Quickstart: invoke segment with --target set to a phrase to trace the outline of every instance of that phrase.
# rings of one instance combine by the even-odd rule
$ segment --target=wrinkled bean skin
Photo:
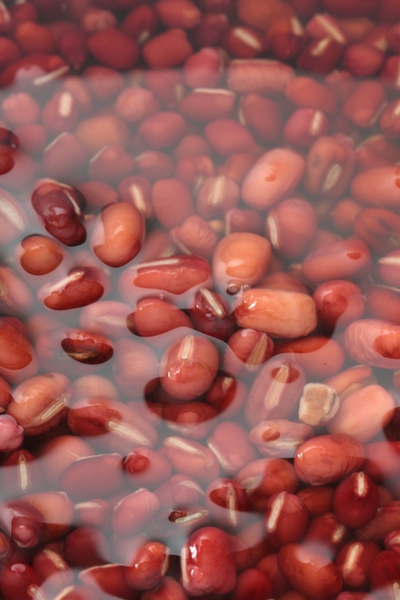
[[[251,289],[243,292],[235,308],[234,313],[238,326],[246,328],[250,328],[267,333],[273,337],[294,338],[305,336],[312,332],[317,323],[316,307],[312,298],[305,294],[292,291],[261,289]]]
[[[47,431],[59,423],[62,418],[66,415],[68,404],[72,394],[69,380],[60,373],[48,373],[44,375],[39,375],[31,379],[27,379],[14,390],[13,398],[7,408],[7,414],[15,418],[20,425],[24,427],[25,433],[29,435],[35,435]]]
[[[376,319],[364,319],[352,323],[346,328],[344,336],[344,346],[347,353],[352,359],[359,363],[363,363],[373,367],[389,369],[395,369],[399,368],[400,362],[400,326],[387,321],[383,321]]]
[[[361,443],[348,435],[338,434],[325,435],[317,436],[305,442],[299,446],[295,455],[294,462],[295,470],[298,477],[306,483],[313,485],[325,485],[336,481],[340,479],[353,471],[361,469],[365,462],[365,452]]]

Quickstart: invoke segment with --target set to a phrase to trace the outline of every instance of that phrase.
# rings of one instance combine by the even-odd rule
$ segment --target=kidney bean
[[[250,170],[244,179],[241,190],[243,201],[252,208],[259,209],[266,208],[292,193],[302,178],[305,170],[305,160],[301,155],[287,148],[277,148],[264,154],[255,164]]]
[[[119,502],[115,505],[112,521],[112,526],[114,530],[118,535],[127,536],[133,535],[139,532],[145,523],[155,515],[160,506],[159,500],[155,494],[144,488],[142,488],[131,494],[126,496]]]
[[[343,524],[354,529],[363,526],[374,517],[378,508],[379,500],[378,486],[362,471],[357,473],[353,473],[344,479],[337,487],[333,497],[333,509],[336,515]]]
[[[380,550],[379,546],[373,542],[367,542],[354,541],[346,543],[336,556],[335,563],[339,570],[343,579],[343,583],[347,586],[357,589],[365,589],[367,583],[369,578],[370,566],[375,557],[379,554]]]
[[[313,431],[310,426],[302,423],[293,423],[284,419],[274,419],[276,420],[262,421],[251,430],[249,436],[249,440],[256,445],[260,453],[266,456],[273,457],[287,457],[292,458],[295,454],[298,447],[306,440],[313,436]]]
[[[303,293],[293,291],[260,289],[251,289],[243,292],[234,311],[236,322],[240,327],[251,328],[267,333],[274,337],[295,338],[309,334],[315,328],[317,320],[315,304],[311,297]]]
[[[365,460],[365,453],[362,444],[356,439],[344,434],[330,434],[317,436],[305,442],[299,446],[294,458],[294,465],[297,476],[306,483],[313,485],[324,485],[335,481],[342,478],[352,472],[363,467]]]
[[[199,529],[190,536],[181,551],[181,582],[184,589],[191,595],[199,596],[209,593],[228,593],[234,588],[236,579],[236,568],[231,546],[228,535],[220,529],[213,527],[205,527]],[[209,552],[212,547],[214,552]]]
[[[216,455],[207,447],[195,441],[182,438],[177,437],[168,437],[164,439],[164,452],[173,469],[182,475],[191,476],[195,477],[201,483],[208,483],[219,476],[219,465]]]
[[[307,594],[308,598],[316,600],[322,596],[328,594],[336,595],[342,590],[342,580],[339,572],[335,564],[326,557],[315,550],[305,545],[291,543],[286,545],[280,549],[278,556],[279,567],[285,577],[293,587],[302,593]]]
[[[175,398],[179,401],[185,401],[190,400],[202,394],[209,388],[217,373],[218,365],[218,355],[216,350],[212,343],[207,339],[199,336],[188,335],[179,339],[168,347],[161,360],[160,381],[163,388]]]

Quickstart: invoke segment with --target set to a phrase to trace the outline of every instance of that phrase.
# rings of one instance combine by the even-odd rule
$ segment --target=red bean
[[[170,232],[170,237],[175,246],[181,251],[187,254],[196,254],[207,259],[211,258],[218,241],[217,235],[209,223],[196,215],[190,215],[180,226],[173,228]]]
[[[227,71],[227,78],[228,88],[239,93],[248,93],[257,92],[265,94],[282,92],[289,81],[294,78],[294,70],[289,66],[278,61],[270,60],[259,60],[245,59],[243,60],[232,60]]]
[[[105,277],[99,270],[89,267],[77,267],[70,270],[67,276],[59,280],[52,284],[44,284],[40,289],[38,293],[39,300],[42,300],[46,307],[53,310],[66,310],[86,306],[95,302],[103,296],[105,285]]]
[[[302,368],[292,362],[288,362],[276,357],[268,362],[258,374],[251,388],[245,404],[244,413],[245,418],[248,424],[255,425],[261,421],[268,419],[280,418],[282,419],[291,415],[298,402],[301,392],[305,383],[305,376]]]
[[[118,493],[122,487],[122,457],[117,454],[103,455],[99,454],[95,456],[82,457],[69,465],[63,472],[60,478],[60,487],[67,492],[72,499],[81,501],[88,500],[94,497],[99,498],[109,497],[114,493]]]
[[[315,328],[317,319],[315,304],[311,297],[303,293],[293,291],[260,289],[254,288],[243,292],[240,296],[234,314],[238,325],[245,328],[252,328],[269,334],[274,337],[296,338],[307,335]]]
[[[145,43],[142,50],[144,60],[151,69],[159,69],[175,67],[181,65],[192,53],[192,48],[184,31],[178,28],[173,28],[154,37]]]
[[[296,423],[283,419],[270,420],[262,421],[251,430],[249,434],[249,440],[256,445],[260,453],[269,457],[285,457],[292,458],[295,454],[298,447],[306,440],[313,436],[313,431],[311,427],[303,423]]]
[[[21,499],[27,502],[42,514],[45,525],[43,533],[43,541],[52,541],[57,540],[63,537],[70,531],[73,520],[74,509],[73,504],[65,492],[52,491],[35,493],[23,496]]]
[[[371,269],[371,259],[369,249],[363,241],[356,238],[351,238],[346,240],[341,240],[324,245],[312,251],[305,259],[302,264],[302,269],[303,273],[310,281],[317,282],[328,281],[334,279],[345,279],[366,273]]]
[[[333,497],[333,509],[336,515],[343,524],[349,527],[354,528],[360,527],[373,518],[378,508],[379,498],[379,493],[376,484],[362,471],[357,473],[353,473],[343,480],[337,487]]]
[[[161,483],[171,477],[171,466],[163,455],[148,448],[142,448],[137,448],[129,453],[124,459],[123,464],[124,471],[127,476],[128,480],[136,486],[143,486],[152,487]]]
[[[365,460],[365,454],[362,444],[354,438],[347,435],[339,434],[332,434],[328,435],[321,435],[305,442],[299,446],[295,455],[294,465],[296,473],[301,480],[312,485],[322,485],[336,481],[341,478],[354,471],[363,467]]]
[[[169,437],[164,439],[164,449],[166,456],[174,470],[181,474],[196,477],[197,480],[203,483],[208,483],[219,476],[219,465],[215,454],[208,448],[197,442],[178,437]]]
[[[242,151],[252,153],[257,152],[257,146],[253,137],[243,125],[231,119],[220,119],[212,122],[205,127],[205,136],[212,149],[219,155],[226,158],[237,152]]]
[[[151,199],[154,212],[156,217],[163,226],[169,229],[183,223],[187,217],[191,216],[194,211],[192,196],[187,186],[178,179],[173,178],[169,179],[161,179],[154,184],[151,191]],[[173,209],[171,208],[172,200],[174,205]]]
[[[278,557],[280,569],[291,585],[311,599],[317,599],[328,594],[336,595],[342,590],[342,580],[339,572],[336,566],[326,557],[322,555],[317,551],[300,544],[288,544],[279,551]]]
[[[227,593],[234,589],[236,578],[236,568],[230,542],[227,534],[218,528],[209,527],[199,529],[189,537],[181,552],[181,582],[185,591],[192,595]]]
[[[116,533],[123,536],[129,536],[138,533],[143,525],[156,513],[160,505],[157,496],[153,493],[143,488],[125,497],[115,506],[112,523],[113,528]]]
[[[354,542],[348,542],[339,552],[335,560],[335,563],[339,569],[345,585],[350,586],[356,589],[364,589],[369,578],[370,566],[375,557],[379,554],[380,550],[379,546],[373,542],[363,542],[358,541]]]
[[[168,348],[164,354],[161,361],[161,366],[160,381],[163,388],[175,398],[179,401],[185,401],[190,400],[204,393],[210,386],[216,375],[218,366],[218,357],[216,349],[210,341],[203,337],[190,335],[179,339]]]
[[[244,202],[253,208],[266,208],[282,199],[282,198],[291,194],[303,176],[305,168],[305,162],[302,156],[288,149],[283,149],[279,148],[266,153],[260,158],[247,175],[242,185],[242,195]]]

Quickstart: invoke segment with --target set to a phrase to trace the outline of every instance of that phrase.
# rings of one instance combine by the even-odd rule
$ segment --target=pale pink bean
[[[356,391],[341,402],[340,408],[332,420],[326,425],[329,432],[334,433],[347,434],[357,439],[363,443],[369,441],[383,430],[390,421],[393,415],[395,407],[395,403],[391,394],[382,387],[378,385],[371,385]]]
[[[267,208],[293,192],[305,173],[305,160],[301,155],[288,148],[277,148],[264,154],[249,171],[243,182],[241,191],[244,202],[251,207],[257,209]]]
[[[112,526],[114,530],[118,535],[127,536],[131,536],[139,533],[147,522],[158,510],[160,506],[159,500],[155,494],[146,489],[142,488],[132,494],[123,498],[115,507],[112,522]]]
[[[347,327],[344,334],[344,347],[348,355],[356,362],[380,368],[393,369],[398,369],[400,366],[400,326],[387,321],[375,319],[362,319],[354,322]]]
[[[57,540],[65,536],[70,530],[73,524],[74,506],[71,500],[64,491],[48,491],[35,493],[23,496],[21,499],[29,503],[43,515],[45,525],[43,539],[44,542]]]
[[[66,414],[67,410],[67,406],[72,395],[72,391],[69,380],[62,373],[46,373],[26,380],[17,387],[13,393],[13,398],[7,408],[7,414],[14,418],[25,429],[25,433],[29,435],[37,435],[46,431],[57,425]]]
[[[214,281],[216,286],[219,290],[233,294],[237,292],[242,286],[251,286],[260,281],[267,269],[271,256],[271,248],[268,240],[256,234],[248,233],[233,233],[224,237],[217,245],[214,252],[212,267]]]
[[[59,482],[60,489],[64,490],[73,500],[80,501],[89,500],[93,498],[109,498],[111,495],[119,493],[123,485],[122,470],[122,455],[115,453],[111,454],[97,454],[96,456],[82,457],[71,463],[62,473]]]
[[[165,457],[159,452],[154,451],[145,447],[137,448],[130,452],[123,460],[123,467],[128,481],[136,486],[143,486],[152,487],[161,483],[171,477],[171,466]]]
[[[316,212],[312,204],[300,198],[290,198],[283,201],[269,211],[266,220],[266,233],[274,249],[284,256],[291,258],[296,257],[302,254],[307,250],[314,238],[318,227],[318,220]]]
[[[243,60],[234,60],[230,62],[227,73],[227,80],[229,89],[239,93],[247,93],[258,92],[266,94],[283,92],[287,83],[294,78],[295,74],[293,68],[281,62],[273,60],[258,60],[247,59]]]
[[[354,471],[361,470],[365,462],[365,452],[361,443],[351,436],[340,434],[330,434],[317,436],[305,442],[298,447],[294,460],[294,466],[297,476],[306,483],[313,485],[323,485],[334,482],[344,477]]]
[[[157,384],[158,372],[157,356],[154,351],[145,344],[133,339],[121,339],[116,342],[115,347],[114,379],[123,393],[132,398],[142,398],[146,392],[153,390]]]
[[[113,338],[120,338],[126,335],[127,323],[126,319],[131,311],[131,309],[128,305],[121,302],[113,301],[98,301],[83,308],[80,314],[79,321],[80,327],[86,331],[95,333]]]
[[[189,440],[179,437],[169,437],[164,439],[164,451],[167,458],[175,471],[182,475],[187,475],[195,478],[200,483],[209,483],[218,477],[220,472],[218,461],[215,454],[208,448],[193,440]]]
[[[297,338],[308,335],[317,326],[317,318],[315,302],[310,296],[299,292],[269,289],[251,289],[243,292],[236,305],[234,313],[237,323],[240,327],[249,328],[264,332],[274,337],[291,338]]]
[[[255,425],[267,419],[284,419],[292,414],[299,401],[302,390],[306,382],[304,371],[301,366],[293,362],[287,361],[279,357],[275,357],[268,361],[267,363],[258,374],[246,399],[244,410],[244,414],[246,421],[249,425]]]
[[[284,458],[292,458],[295,454],[299,446],[314,435],[312,427],[303,423],[298,423],[283,419],[270,420],[262,421],[251,430],[249,434],[249,441],[256,445],[260,453],[269,457]]]
[[[368,247],[362,240],[355,238],[350,238],[345,240],[340,240],[319,246],[306,256],[302,264],[302,273],[312,282],[320,282],[338,279],[346,279],[365,274],[369,272],[371,268],[371,255]]]
[[[14,418],[8,415],[0,415],[0,452],[9,452],[15,450],[20,447],[23,441],[24,436],[24,432],[23,427],[20,426]]]
[[[216,426],[211,434],[207,439],[207,445],[216,456],[222,470],[233,475],[240,469],[250,462],[256,459],[256,453],[251,443],[249,442],[247,433],[243,427],[236,423],[229,421],[224,421]]]

